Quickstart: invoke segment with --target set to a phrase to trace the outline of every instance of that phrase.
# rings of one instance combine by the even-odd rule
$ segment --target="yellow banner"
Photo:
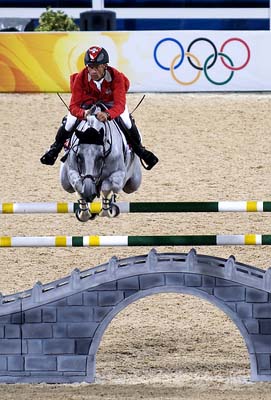
[[[115,32],[62,32],[4,33],[0,33],[0,92],[69,92],[70,88],[69,79],[71,74],[80,70],[84,67],[84,54],[87,48],[96,44],[105,47],[109,52],[111,61],[123,63],[118,58],[118,47],[122,42],[126,40],[127,34],[120,35]]]

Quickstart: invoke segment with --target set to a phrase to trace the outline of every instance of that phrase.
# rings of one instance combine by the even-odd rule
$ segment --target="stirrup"
[[[52,145],[48,151],[40,158],[40,162],[43,164],[48,165],[54,165],[55,162],[58,156],[60,151],[61,151],[62,145],[61,148],[59,148],[55,145]]]
[[[151,152],[145,149],[142,154],[140,158],[141,163],[143,167],[147,170],[150,170],[158,163],[159,159]],[[144,164],[143,162],[144,160]]]

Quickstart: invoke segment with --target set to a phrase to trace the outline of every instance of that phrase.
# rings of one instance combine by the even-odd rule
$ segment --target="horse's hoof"
[[[81,222],[87,222],[88,220],[92,220],[96,218],[96,214],[91,214],[89,211],[77,209],[75,213],[77,219]]]
[[[108,215],[110,218],[114,218],[118,216],[120,214],[120,210],[118,206],[116,204],[112,204],[109,209],[108,211]]]

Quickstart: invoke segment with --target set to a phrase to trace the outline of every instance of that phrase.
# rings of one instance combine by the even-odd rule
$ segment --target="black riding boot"
[[[132,148],[141,160],[143,160],[146,165],[145,169],[149,170],[151,169],[158,163],[159,159],[150,151],[145,148],[142,144],[140,135],[133,118],[131,118],[132,126],[130,129],[125,128],[128,132],[128,142],[131,144]]]
[[[71,137],[71,132],[67,131],[66,130],[63,124],[59,128],[55,138],[55,142],[51,145],[49,149],[40,159],[41,163],[48,165],[54,165],[55,162],[58,156],[64,145],[65,141]]]

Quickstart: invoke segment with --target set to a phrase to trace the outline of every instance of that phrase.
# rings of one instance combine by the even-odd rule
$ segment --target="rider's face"
[[[87,66],[89,74],[90,74],[91,78],[92,79],[97,81],[103,78],[105,72],[106,66],[106,64],[102,64],[98,65],[94,65],[90,66],[90,65]]]

